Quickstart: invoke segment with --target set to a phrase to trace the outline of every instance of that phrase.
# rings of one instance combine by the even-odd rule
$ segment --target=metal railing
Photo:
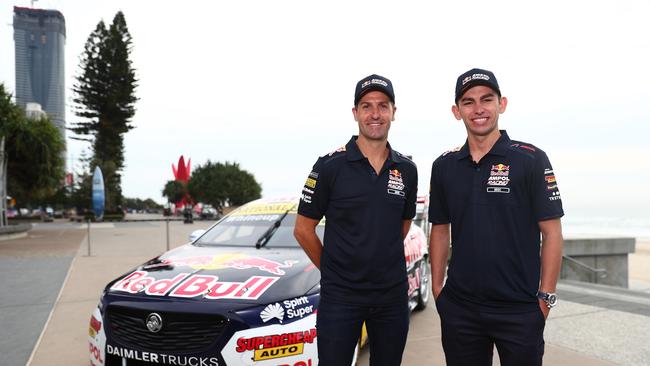
[[[607,276],[607,270],[603,268],[595,268],[588,265],[578,260],[567,255],[563,255],[562,257],[572,263],[576,265],[580,268],[589,272],[594,276],[594,281],[592,282],[596,282],[596,275],[597,277],[598,278],[606,278]]]

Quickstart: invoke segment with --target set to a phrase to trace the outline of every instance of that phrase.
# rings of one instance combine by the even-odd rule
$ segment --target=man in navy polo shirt
[[[505,130],[498,130],[498,118],[506,109],[507,99],[502,97],[495,75],[488,70],[472,69],[457,78],[455,104],[452,108],[455,119],[464,121],[468,139],[463,146],[443,154],[432,164],[429,217],[432,227],[430,242],[432,274],[432,287],[441,321],[442,339],[447,365],[491,365],[494,345],[498,351],[501,365],[541,365],[544,348],[543,333],[546,317],[558,300],[554,293],[560,268],[563,242],[560,218],[563,214],[561,199],[553,169],[545,153],[531,144],[511,140]],[[451,237],[452,250],[446,281],[443,288]]]
[[[391,81],[379,75],[371,75],[357,82],[352,112],[359,129],[359,136],[353,136],[345,146],[318,159],[308,177],[302,192],[294,233],[298,241],[312,261],[321,271],[321,297],[317,315],[319,365],[350,365],[365,320],[368,332],[371,365],[400,365],[407,335],[409,318],[406,272],[403,241],[409,230],[416,206],[417,171],[414,162],[391,148],[387,140],[390,127],[396,112],[394,92]],[[324,215],[326,220],[323,244],[314,229]]]

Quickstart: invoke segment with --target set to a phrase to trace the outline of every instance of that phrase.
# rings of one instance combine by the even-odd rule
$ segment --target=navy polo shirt
[[[356,144],[357,136],[353,136],[345,146],[318,159],[306,181],[298,209],[298,214],[317,220],[326,217],[321,263],[321,295],[332,301],[353,304],[386,304],[403,300],[407,295],[407,283],[402,230],[404,220],[412,219],[415,215],[417,187],[417,169],[413,162],[388,146],[390,153],[378,175]]]
[[[562,204],[553,169],[545,153],[531,144],[510,140],[505,130],[501,132],[501,136],[489,152],[477,163],[473,162],[467,142],[460,148],[443,154],[432,165],[429,217],[429,221],[434,224],[451,224],[451,234],[452,248],[447,281],[444,289],[445,295],[483,311],[506,312],[534,311],[539,305],[536,296],[540,281],[540,231],[538,222],[563,216]]]

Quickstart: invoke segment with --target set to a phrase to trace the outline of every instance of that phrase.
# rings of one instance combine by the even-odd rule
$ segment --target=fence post
[[[92,256],[91,255],[91,246],[90,229],[90,224],[91,220],[89,218],[87,221],[87,235],[88,253],[88,257]]]
[[[166,218],[166,248],[168,252],[170,249],[169,232],[169,218]]]

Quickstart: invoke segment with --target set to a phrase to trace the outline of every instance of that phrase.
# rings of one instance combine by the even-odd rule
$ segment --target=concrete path
[[[0,366],[24,365],[27,360],[25,349],[32,351],[29,366],[80,366],[88,364],[87,335],[89,317],[98,302],[99,295],[108,281],[166,250],[165,222],[99,223],[91,227],[91,256],[87,256],[86,225],[71,223],[38,224],[27,238],[0,242],[0,273],[3,277],[1,290],[0,315],[9,309],[22,309],[0,319]],[[581,304],[588,299],[579,286],[564,282],[558,290],[564,301],[553,311],[547,323],[545,364],[557,366],[646,365],[650,357],[650,341],[646,333],[650,326],[650,316],[645,315],[642,303],[639,311],[620,311],[608,300],[608,308],[597,302],[612,295],[603,289],[588,289],[593,304]],[[444,365],[444,356],[440,343],[439,321],[433,302],[426,310],[412,314],[410,331],[403,365]],[[208,227],[210,222],[197,221],[189,225],[174,221],[169,226],[171,248],[183,244],[191,231]],[[19,342],[11,343],[14,336],[6,325],[8,320],[18,320],[20,327],[28,318],[43,330],[40,339],[33,331]],[[23,344],[21,356],[10,361],[4,356],[16,343]],[[12,268],[17,268],[23,276],[32,271],[34,280],[21,280],[21,276],[4,277],[17,271]],[[41,297],[34,297],[33,292],[46,286],[52,290]],[[361,352],[359,365],[368,365],[368,349]],[[621,300],[628,303],[642,300],[626,298]],[[33,316],[39,308],[40,318]],[[69,273],[64,269],[70,262]],[[495,366],[499,359],[495,354]]]

